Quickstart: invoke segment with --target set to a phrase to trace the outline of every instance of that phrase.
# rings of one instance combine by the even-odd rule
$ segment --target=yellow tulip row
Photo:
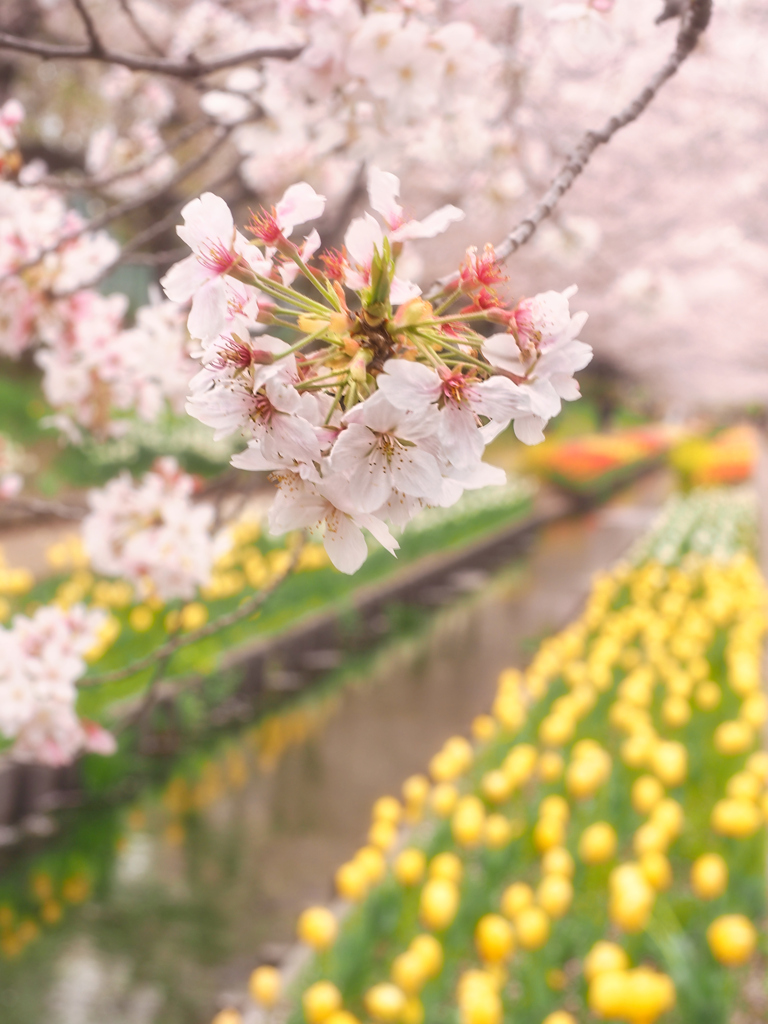
[[[423,930],[390,960],[387,979],[370,985],[361,1003],[364,1015],[384,1024],[420,1024],[425,1012],[420,993],[442,971],[444,941],[462,906],[462,883],[470,867],[475,875],[488,855],[529,839],[540,860],[542,877],[535,891],[526,881],[509,879],[497,903],[474,922],[474,943],[481,965],[460,970],[453,989],[462,1024],[498,1024],[504,1017],[508,963],[517,949],[531,955],[546,946],[555,925],[573,911],[575,870],[584,878],[606,866],[604,904],[609,925],[630,937],[646,932],[660,894],[678,885],[704,901],[726,899],[729,881],[728,862],[712,848],[719,839],[755,838],[768,816],[768,753],[752,751],[768,712],[760,687],[759,658],[766,625],[766,592],[753,560],[741,553],[727,563],[698,559],[671,570],[651,561],[636,567],[625,565],[596,579],[585,612],[576,622],[542,645],[525,675],[511,668],[502,673],[492,711],[473,722],[474,743],[452,736],[430,762],[428,776],[413,776],[403,785],[402,800],[386,797],[376,802],[368,842],[335,876],[340,897],[359,904],[387,878],[418,893],[418,916]],[[601,941],[584,951],[581,971],[588,1007],[601,1016],[637,1024],[650,1024],[675,1004],[677,992],[672,977],[642,962],[633,968],[623,947]],[[705,937],[713,957],[728,966],[743,963],[753,954],[757,935],[749,918],[726,912],[709,922]],[[310,1024],[357,1024],[337,985],[323,977],[302,991],[303,1018]],[[714,795],[707,824],[693,824],[684,810],[692,769],[705,780],[709,764],[699,748],[710,731],[716,771],[729,776],[723,791]],[[319,952],[333,948],[340,926],[333,912],[317,906],[302,914],[299,939]],[[619,784],[628,786],[626,801],[643,820],[629,836],[606,819],[587,821],[593,808],[606,807],[604,796]],[[435,832],[446,821],[455,850],[429,855],[419,845],[401,848],[410,828],[426,817]],[[279,972],[263,966],[251,978],[251,996],[265,1007],[281,999]],[[682,876],[669,857],[681,838],[700,848]],[[579,1010],[572,990],[565,1005],[546,1016],[546,1024],[569,1024]],[[528,829],[524,810],[542,789],[551,790],[539,800],[537,820]],[[717,639],[724,638],[723,685],[717,679]],[[231,1008],[217,1015],[216,1024],[234,1024],[241,1015]],[[579,735],[588,720],[603,739]],[[572,815],[581,822],[579,836],[567,835]],[[633,857],[610,866],[626,846]]]

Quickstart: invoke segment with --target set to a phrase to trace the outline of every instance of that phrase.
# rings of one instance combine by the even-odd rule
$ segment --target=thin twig
[[[94,21],[83,0],[72,0],[74,6],[82,22],[89,41],[92,53],[96,56],[103,54],[104,50],[104,45],[99,35]]]
[[[292,60],[302,53],[302,46],[284,46],[260,47],[207,61],[191,59],[181,62],[159,57],[150,57],[123,53],[105,48],[96,51],[92,44],[84,45],[57,44],[30,40],[4,32],[0,32],[0,48],[45,59],[97,61],[103,63],[120,65],[135,71],[142,71],[190,80],[198,79],[215,72],[262,59],[273,59]]]
[[[207,117],[182,127],[173,139],[166,141],[158,148],[142,153],[139,157],[117,170],[107,175],[99,175],[88,176],[83,174],[78,177],[60,177],[56,175],[45,175],[35,183],[62,190],[98,190],[109,186],[120,180],[137,174],[149,168],[162,157],[170,155],[175,149],[209,128],[216,127],[216,123]]]
[[[160,57],[164,57],[165,55],[162,49],[147,31],[138,18],[128,0],[118,0],[119,5],[130,22],[135,31],[150,50]]]
[[[160,660],[169,658],[178,651],[220,631],[248,617],[260,608],[276,589],[295,569],[306,543],[305,537],[293,550],[290,562],[285,571],[273,580],[268,587],[254,595],[237,608],[223,615],[192,632],[174,637],[151,652],[121,668],[83,679],[83,684],[89,686],[118,681],[134,675],[153,665]]]
[[[610,118],[600,130],[587,132],[581,142],[570,155],[541,200],[529,215],[514,228],[495,249],[498,258],[504,260],[529,240],[541,222],[551,214],[559,201],[582,172],[597,148],[608,143],[619,130],[637,119],[649,105],[663,85],[674,75],[693,50],[709,22],[713,0],[689,0],[681,17],[675,48],[663,66],[656,72],[642,91],[617,114]]]

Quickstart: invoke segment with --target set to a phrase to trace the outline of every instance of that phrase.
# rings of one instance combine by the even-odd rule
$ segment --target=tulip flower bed
[[[526,466],[544,478],[572,493],[591,496],[602,494],[634,475],[639,468],[654,463],[668,450],[675,434],[665,425],[650,425],[604,434],[589,434],[560,441],[552,439],[525,453]]]
[[[716,486],[739,483],[750,479],[754,473],[758,454],[757,437],[754,429],[747,425],[737,425],[721,432],[710,438],[690,438],[675,446],[670,454],[670,462],[678,472],[684,485],[688,487],[705,486]]]
[[[743,980],[760,956],[757,928],[764,917],[768,752],[758,748],[767,702],[760,689],[760,657],[766,625],[766,590],[749,550],[749,502],[740,494],[691,497],[675,503],[630,561],[597,578],[580,619],[542,644],[527,672],[503,671],[492,712],[472,722],[473,741],[453,736],[429,762],[429,773],[406,779],[400,798],[382,797],[375,805],[367,844],[337,870],[336,887],[346,912],[312,907],[299,918],[298,937],[314,951],[307,964],[284,983],[275,967],[261,966],[251,976],[251,997],[264,1008],[280,1004],[292,1024],[353,1024],[360,1020],[414,1024],[459,1020],[463,1024],[566,1024],[597,1019],[649,1024],[662,1017],[671,1024],[726,1024],[739,1007],[750,1021]],[[215,1024],[233,1024],[243,1018],[239,1010],[225,1009]],[[666,548],[666,565],[652,554]]]

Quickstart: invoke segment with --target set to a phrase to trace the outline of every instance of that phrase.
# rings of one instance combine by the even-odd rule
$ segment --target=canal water
[[[371,803],[385,793],[397,794],[404,779],[424,766],[449,735],[466,732],[472,717],[488,709],[500,669],[526,663],[539,640],[577,614],[595,571],[609,567],[648,526],[668,489],[665,476],[648,477],[598,511],[543,528],[524,560],[501,566],[491,578],[467,574],[467,596],[432,615],[404,639],[393,638],[363,665],[336,673],[271,716],[223,737],[216,745],[184,754],[171,777],[126,806],[94,808],[65,820],[58,835],[16,855],[0,879],[0,1021],[4,1024],[208,1024],[216,1009],[243,992],[250,972],[260,962],[277,962],[291,944],[296,916],[306,905],[331,899],[333,870],[365,840]]]

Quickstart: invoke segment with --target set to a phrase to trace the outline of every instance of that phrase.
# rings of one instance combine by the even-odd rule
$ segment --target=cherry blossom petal
[[[546,420],[538,416],[532,414],[528,414],[515,419],[514,424],[514,432],[518,439],[527,445],[535,445],[544,441],[544,437],[543,428],[546,424]]]
[[[399,548],[399,543],[391,534],[385,523],[375,516],[366,514],[359,514],[354,517],[356,522],[368,530],[377,541],[387,550],[394,555]]]
[[[462,210],[452,205],[445,205],[420,221],[416,220],[409,221],[392,231],[390,236],[393,241],[401,242],[409,240],[432,238],[446,231],[450,225],[464,219],[465,215]]]
[[[369,266],[372,260],[375,248],[381,252],[384,235],[380,225],[367,211],[363,216],[352,220],[345,234],[344,243],[347,251],[353,262],[361,266]]]
[[[195,291],[187,324],[190,336],[204,342],[211,341],[221,333],[225,326],[227,306],[227,293],[225,281],[219,275],[210,279]]]
[[[473,408],[482,415],[508,423],[516,411],[529,411],[531,403],[530,394],[524,387],[520,387],[504,377],[496,376],[471,387],[471,399]]]
[[[400,359],[390,359],[385,362],[382,373],[378,379],[378,386],[391,404],[404,411],[421,411],[431,404],[437,401],[440,396],[442,387],[440,378],[436,372],[422,364]]]
[[[230,246],[234,237],[234,223],[231,211],[223,198],[207,192],[183,206],[181,213],[185,223],[177,227],[178,236],[196,252],[210,240],[219,240]]]
[[[499,333],[491,336],[482,345],[483,353],[491,364],[521,377],[525,376],[527,371],[522,361],[520,350],[514,337],[508,333]]]
[[[550,378],[550,382],[560,398],[563,400],[570,401],[578,400],[581,396],[580,387],[578,381],[574,378],[564,373],[554,373]]]
[[[400,191],[400,182],[396,175],[371,166],[368,177],[368,193],[371,207],[380,214],[389,228],[397,228],[402,222],[403,208],[396,202]]]
[[[300,182],[289,187],[275,207],[276,220],[283,233],[287,236],[291,234],[295,227],[305,222],[315,220],[323,214],[326,202],[326,197],[316,193],[314,189],[306,182]]]
[[[421,288],[413,282],[403,280],[394,275],[390,287],[390,299],[393,305],[398,306],[410,301],[421,294]]]
[[[192,254],[172,266],[160,281],[167,297],[172,301],[182,303],[187,301],[194,295],[198,288],[202,287],[211,276],[210,272],[200,263],[196,256]]]
[[[446,449],[449,454],[450,460],[455,466],[468,466],[481,458],[484,448],[484,444],[475,415],[470,407],[466,405],[458,406],[448,403],[441,413]]]
[[[361,528],[353,522],[351,518],[343,513],[337,512],[328,518],[324,538],[324,547],[333,565],[340,571],[348,575],[355,574],[367,558],[368,548]]]

